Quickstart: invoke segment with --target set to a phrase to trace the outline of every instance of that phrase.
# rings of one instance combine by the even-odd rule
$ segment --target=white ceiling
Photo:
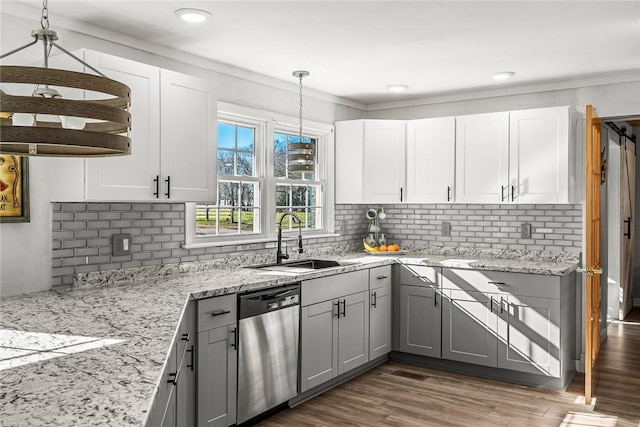
[[[72,19],[131,36],[138,40],[176,49],[284,81],[295,82],[290,72],[299,69],[309,70],[312,74],[304,80],[305,87],[369,104],[524,85],[555,83],[588,78],[640,78],[640,1],[402,1],[215,1],[49,0],[52,29],[56,27],[56,17]],[[177,19],[173,11],[182,7],[196,7],[209,11],[213,17],[203,24],[190,25]],[[2,7],[15,2],[32,6],[35,17],[39,19],[41,0],[1,0]],[[504,83],[491,80],[492,73],[505,70],[516,71],[516,77]],[[396,83],[410,85],[410,90],[400,94],[389,93],[385,86]]]

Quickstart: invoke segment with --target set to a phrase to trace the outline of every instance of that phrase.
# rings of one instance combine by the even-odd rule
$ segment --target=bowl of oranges
[[[406,251],[402,251],[399,244],[392,244],[376,246],[372,246],[366,243],[363,239],[363,245],[366,252],[370,253],[384,255],[382,254],[387,254],[391,255],[400,253],[404,253]]]

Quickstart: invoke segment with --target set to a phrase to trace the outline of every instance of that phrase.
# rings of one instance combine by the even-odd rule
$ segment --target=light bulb
[[[66,129],[83,130],[86,124],[85,119],[78,117],[60,116],[61,126]]]
[[[23,113],[14,113],[12,119],[12,125],[15,126],[33,126],[35,122],[35,117],[33,114]]]

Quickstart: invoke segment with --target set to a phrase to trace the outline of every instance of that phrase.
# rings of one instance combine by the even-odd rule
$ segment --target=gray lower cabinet
[[[442,334],[442,357],[446,359],[554,377],[563,377],[573,370],[575,331],[575,306],[572,302],[575,295],[575,274],[562,277],[543,275],[450,269],[443,269],[444,296]],[[561,306],[566,307],[561,314]]]
[[[195,425],[195,414],[196,408],[195,389],[196,385],[194,356],[195,346],[195,307],[194,303],[188,303],[185,309],[167,360],[154,405],[151,411],[147,426],[152,427],[191,427]]]
[[[442,299],[437,289],[430,286],[422,286],[400,285],[400,340],[399,349],[403,352],[437,358],[441,358],[441,313]]]
[[[389,285],[370,290],[369,315],[369,361],[388,354],[391,350],[391,309],[392,287]]]
[[[301,369],[300,373],[301,383],[301,392],[305,392],[367,362],[369,358],[369,270],[362,270],[323,278],[302,281],[301,336]]]
[[[236,423],[237,360],[237,345],[238,339],[236,294],[202,300],[198,301],[197,389],[197,427],[226,427]]]

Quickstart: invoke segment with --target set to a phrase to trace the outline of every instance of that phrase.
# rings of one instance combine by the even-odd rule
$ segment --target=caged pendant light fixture
[[[31,32],[34,41],[1,55],[0,60],[42,42],[44,58],[44,67],[0,65],[0,82],[5,90],[0,90],[0,154],[28,156],[95,157],[126,155],[131,154],[131,142],[127,132],[131,129],[130,102],[130,90],[128,86],[106,77],[100,72],[56,43],[58,34],[49,28],[48,0],[43,0],[41,27]],[[49,56],[53,46],[99,75],[49,68]],[[98,99],[80,100],[64,98],[65,87],[69,93],[69,88],[98,93]],[[15,88],[19,85],[33,85],[35,88],[30,96],[13,95],[10,88]]]
[[[303,104],[302,91],[303,87],[302,83],[302,79],[310,74],[308,71],[299,70],[294,72],[291,74],[299,79],[299,143],[292,143],[288,145],[288,163],[290,172],[313,172],[315,168],[315,157],[316,149],[315,144],[312,139],[308,142],[305,142],[303,135],[303,120],[302,116],[303,110]]]

